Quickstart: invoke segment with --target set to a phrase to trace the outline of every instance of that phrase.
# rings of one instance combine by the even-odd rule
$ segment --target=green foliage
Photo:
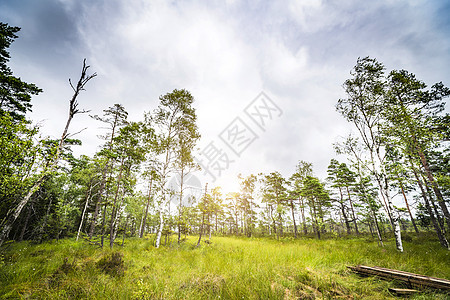
[[[7,66],[7,62],[9,62],[10,56],[8,49],[11,44],[17,37],[16,33],[21,29],[17,27],[12,27],[0,22],[0,116],[4,115],[8,111],[14,120],[25,120],[24,116],[26,112],[31,111],[31,97],[43,91],[33,84],[23,82],[20,78],[13,76],[11,69]]]
[[[36,159],[39,154],[39,149],[33,140],[38,132],[37,128],[30,126],[26,121],[17,121],[8,113],[0,114],[0,219],[2,219],[7,210],[22,194],[27,187],[30,179],[29,174],[34,171]]]
[[[324,227],[324,219],[326,212],[326,208],[331,206],[329,194],[328,192],[318,178],[310,176],[306,176],[303,187],[301,191],[301,195],[307,199],[310,210],[310,214],[313,221],[313,227],[319,239]]]

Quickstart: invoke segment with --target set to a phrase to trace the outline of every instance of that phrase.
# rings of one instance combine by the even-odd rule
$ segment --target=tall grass
[[[182,245],[172,244],[156,249],[152,245],[152,239],[127,239],[124,247],[116,246],[113,250],[96,248],[83,242],[69,240],[33,245],[25,242],[13,244],[0,258],[0,295],[6,299],[26,298],[41,299],[212,299],[335,299],[387,299],[392,298],[387,289],[398,284],[373,278],[360,277],[348,271],[347,266],[360,264],[382,266],[437,277],[450,278],[450,252],[440,248],[438,243],[427,238],[405,242],[405,253],[398,253],[392,240],[385,247],[380,249],[375,242],[364,238],[319,240],[311,239],[283,239],[278,241],[266,238],[213,237],[212,243],[196,248],[196,237],[190,237]],[[427,291],[414,297],[420,299],[445,299],[448,295]]]

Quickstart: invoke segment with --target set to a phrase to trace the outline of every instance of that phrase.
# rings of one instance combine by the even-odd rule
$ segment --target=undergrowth
[[[450,278],[450,254],[435,241],[426,237],[414,238],[404,243],[405,253],[395,251],[394,241],[388,241],[382,249],[375,242],[364,237],[318,240],[306,238],[300,239],[287,238],[279,240],[258,238],[213,237],[211,245],[205,243],[200,247],[195,247],[197,237],[191,237],[181,244],[172,243],[155,250],[151,239],[147,239],[128,238],[123,247],[117,246],[112,250],[96,248],[83,242],[70,239],[34,245],[27,242],[15,243],[0,255],[0,294],[3,299],[216,299],[385,299],[395,298],[388,291],[388,287],[402,287],[396,283],[369,277],[361,277],[348,271],[347,266],[359,264],[397,269],[435,277]],[[414,296],[413,299],[447,299],[448,295],[431,291],[425,291]]]

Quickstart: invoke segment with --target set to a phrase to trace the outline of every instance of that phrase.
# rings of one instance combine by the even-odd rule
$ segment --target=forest
[[[0,280],[7,283],[0,291],[7,298],[37,297],[66,298],[125,298],[148,299],[185,298],[262,298],[286,299],[307,298],[368,298],[373,292],[357,286],[355,276],[350,283],[341,279],[348,263],[386,263],[393,268],[407,268],[433,276],[449,278],[450,188],[450,115],[444,110],[450,91],[441,81],[429,87],[407,70],[388,70],[377,59],[369,57],[358,58],[343,86],[346,97],[336,100],[336,111],[354,127],[354,132],[333,145],[337,158],[330,158],[326,178],[317,178],[312,164],[299,157],[295,173],[286,175],[278,172],[238,175],[239,190],[224,194],[219,186],[206,185],[199,190],[197,199],[187,192],[190,188],[186,181],[202,169],[194,158],[200,136],[193,94],[182,88],[161,94],[158,107],[149,107],[140,120],[130,120],[125,106],[114,102],[99,115],[91,115],[107,132],[101,137],[102,145],[94,155],[73,156],[72,147],[83,144],[69,129],[79,114],[89,114],[83,107],[83,96],[96,81],[95,67],[83,61],[79,78],[69,81],[74,96],[67,102],[68,115],[58,140],[40,135],[40,129],[28,116],[33,107],[33,96],[43,93],[40,88],[15,76],[8,64],[10,57],[9,47],[19,35],[19,28],[0,22]],[[183,276],[183,266],[190,258],[197,273],[195,278],[167,277],[162,270]],[[123,273],[135,274],[126,281],[124,290],[112,292],[115,280],[123,280]],[[385,283],[375,282],[375,299],[391,297],[382,290]],[[76,283],[76,272],[84,272],[92,287],[85,289],[87,282]],[[117,261],[119,266],[103,279],[95,266],[106,272]],[[151,268],[155,276],[143,278],[145,268]],[[41,268],[39,273],[26,275],[28,268]],[[179,179],[175,188],[168,183],[175,176]],[[204,270],[218,264],[222,271]],[[318,263],[320,256],[332,256],[325,262]],[[400,264],[406,256],[412,264]],[[38,288],[33,287],[32,281],[41,282]],[[333,270],[333,275],[326,275],[326,268]],[[12,275],[15,268],[22,277]],[[352,259],[345,249],[356,254]],[[235,273],[218,274],[228,269]],[[427,248],[435,254],[425,254]],[[431,297],[446,297],[434,293]],[[238,280],[243,280],[240,291]],[[301,264],[293,266],[295,260]]]

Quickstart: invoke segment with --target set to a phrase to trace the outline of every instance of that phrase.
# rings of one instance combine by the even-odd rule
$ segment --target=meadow
[[[36,244],[24,242],[10,244],[0,258],[0,294],[3,299],[395,299],[389,292],[388,287],[401,287],[401,283],[385,281],[370,277],[362,277],[349,271],[346,266],[359,264],[385,267],[448,279],[450,278],[450,254],[435,241],[427,237],[411,239],[405,242],[405,253],[396,252],[394,241],[387,241],[385,247],[379,247],[376,242],[366,237],[316,240],[311,238],[286,238],[278,240],[263,238],[213,237],[210,243],[203,242],[199,248],[195,247],[197,237],[189,237],[182,244],[168,243],[157,249],[153,246],[153,236],[142,239],[134,238],[126,239],[124,246],[116,245],[112,250],[108,248],[101,249],[85,242],[67,239]],[[449,299],[447,294],[426,290],[410,298],[415,299]]]

